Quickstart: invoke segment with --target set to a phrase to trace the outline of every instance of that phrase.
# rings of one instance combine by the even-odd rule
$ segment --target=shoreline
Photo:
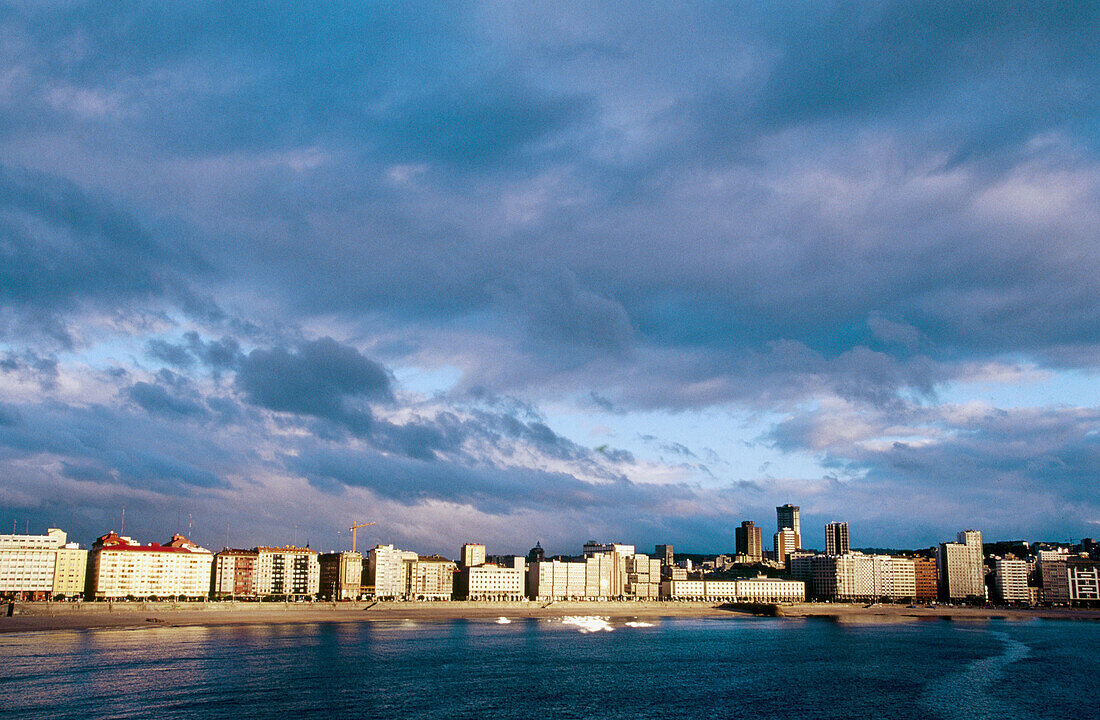
[[[270,603],[217,602],[17,603],[13,617],[0,616],[0,634],[117,628],[258,625],[396,621],[508,620],[593,616],[619,620],[667,618],[742,618],[818,619],[849,623],[889,623],[936,619],[974,621],[1047,619],[1100,621],[1100,609],[1060,608],[915,607],[832,603],[806,603],[787,605],[722,605],[704,602],[557,602],[553,603],[444,601],[440,602]]]

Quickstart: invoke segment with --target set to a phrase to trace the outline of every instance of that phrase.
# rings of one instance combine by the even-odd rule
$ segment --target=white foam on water
[[[590,633],[604,631],[611,632],[614,628],[610,625],[608,617],[590,616],[566,616],[561,619],[562,624],[575,626],[582,633]]]
[[[498,618],[495,622],[498,624],[510,624],[512,621],[506,617],[502,617],[504,616]]]
[[[634,628],[649,627],[654,627],[654,624],[652,623],[637,621],[629,621],[625,623],[626,626]]]

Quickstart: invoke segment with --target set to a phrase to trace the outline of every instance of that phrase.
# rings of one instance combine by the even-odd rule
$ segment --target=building
[[[472,567],[485,564],[486,560],[486,549],[484,545],[479,543],[466,543],[461,547],[460,554],[460,565],[464,567]]]
[[[83,593],[87,552],[74,543],[67,543],[67,534],[59,528],[49,528],[45,535],[18,534],[0,535],[0,597],[36,600],[47,599],[59,595],[72,598]]]
[[[437,555],[430,556],[417,556],[415,562],[404,562],[406,574],[405,591],[406,597],[411,600],[434,601],[452,600],[454,590],[454,579],[457,568],[454,562]]]
[[[460,568],[456,578],[454,596],[460,600],[487,601],[510,601],[523,600],[525,596],[525,563],[523,557],[514,557],[511,565],[485,564]]]
[[[1067,562],[1069,558],[1068,552],[1065,548],[1056,550],[1042,551],[1037,552],[1037,561],[1041,586],[1040,598],[1042,602],[1056,605],[1070,603],[1070,596],[1068,570]]]
[[[745,557],[743,561],[752,563],[759,562],[763,559],[762,528],[756,526],[752,520],[744,520],[739,527],[735,528],[736,554]]]
[[[932,602],[938,598],[938,577],[937,564],[935,558],[925,557],[913,557],[915,580],[915,601]]]
[[[1018,603],[1027,604],[1030,600],[1028,581],[1030,567],[1027,561],[1015,559],[998,559],[995,563],[994,587],[998,598],[1007,603]]]
[[[320,592],[320,568],[317,552],[309,548],[301,548],[292,546],[274,547],[262,547],[256,547],[255,586],[256,594],[262,596],[279,596],[300,598],[315,597]]]
[[[214,555],[211,595],[214,599],[251,598],[259,596],[256,580],[258,554],[256,550],[234,549],[226,548]]]
[[[373,588],[373,593],[376,598],[389,599],[398,599],[404,595],[406,575],[404,565],[403,551],[397,549],[392,545],[378,545],[369,552],[368,579],[367,584]],[[480,548],[482,557],[484,557],[484,545],[464,545],[462,549],[464,558],[467,557],[467,548]]]
[[[583,546],[583,553],[586,558],[597,554],[613,553],[618,553],[622,555],[631,555],[635,554],[635,546],[616,542],[610,543],[600,543],[591,539]]]
[[[968,530],[958,533],[957,542],[940,544],[937,559],[939,575],[939,591],[942,599],[954,601],[985,599],[984,562],[981,533],[975,530]]]
[[[800,581],[761,577],[754,578],[715,581],[705,580],[667,580],[661,583],[660,597],[671,600],[686,600],[716,602],[761,603],[804,602],[806,596],[804,583]]]
[[[527,558],[527,563],[539,562],[545,559],[545,551],[541,546],[541,542],[537,540],[536,546],[530,549]]]
[[[350,551],[323,554],[318,557],[319,569],[319,594],[325,598],[337,600],[357,600],[363,595],[363,575],[364,565],[361,553]]]
[[[69,542],[58,548],[54,574],[54,583],[52,593],[55,598],[75,598],[84,596],[86,584],[86,572],[88,561],[88,550],[80,548],[77,543]]]
[[[589,565],[588,561],[568,562],[557,560],[543,560],[527,565],[527,596],[533,599],[542,601],[581,600],[587,599],[587,569]]]
[[[135,543],[132,538],[111,532],[98,538],[89,553],[86,577],[86,595],[91,599],[205,597],[210,590],[213,553],[192,543],[182,535],[176,533],[167,545]]]
[[[793,549],[801,549],[800,507],[789,504],[785,504],[776,508],[777,514],[777,531],[781,532],[785,529],[793,530],[797,537],[797,546]]]
[[[826,548],[826,555],[843,555],[850,552],[849,529],[847,522],[831,522],[825,526]]]
[[[1095,605],[1100,604],[1100,562],[1081,558],[1074,558],[1066,562],[1068,586],[1070,602],[1076,605]]]
[[[674,546],[670,544],[655,545],[654,557],[658,559],[662,566],[671,566],[675,564],[674,555]]]
[[[774,554],[774,558],[777,563],[786,563],[790,554],[799,550],[800,540],[797,532],[789,528],[786,528],[776,533],[773,538]]]
[[[812,596],[822,600],[846,602],[889,601],[905,601],[914,599],[916,594],[916,573],[914,559],[881,555],[866,555],[856,552],[840,555],[796,553],[791,555],[792,573],[795,578],[805,581]]]

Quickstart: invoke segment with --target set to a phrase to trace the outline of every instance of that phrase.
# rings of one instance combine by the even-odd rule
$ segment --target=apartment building
[[[143,545],[126,536],[121,536],[113,531],[96,539],[89,553],[86,580],[86,594],[91,599],[149,598],[185,597],[197,598],[206,596],[210,590],[213,553],[193,543],[178,533],[165,545],[154,543]]]

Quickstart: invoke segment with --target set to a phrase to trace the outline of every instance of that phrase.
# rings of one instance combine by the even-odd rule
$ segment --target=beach
[[[12,617],[0,616],[0,633],[102,628],[126,628],[168,626],[201,626],[338,622],[483,620],[593,616],[621,620],[669,617],[749,617],[760,615],[783,618],[827,618],[842,622],[878,623],[943,618],[978,620],[997,619],[1022,620],[1034,618],[1100,620],[1100,609],[1042,608],[1015,608],[878,605],[831,603],[807,603],[787,605],[737,606],[700,602],[450,602],[357,602],[353,603],[177,602],[16,603]]]

